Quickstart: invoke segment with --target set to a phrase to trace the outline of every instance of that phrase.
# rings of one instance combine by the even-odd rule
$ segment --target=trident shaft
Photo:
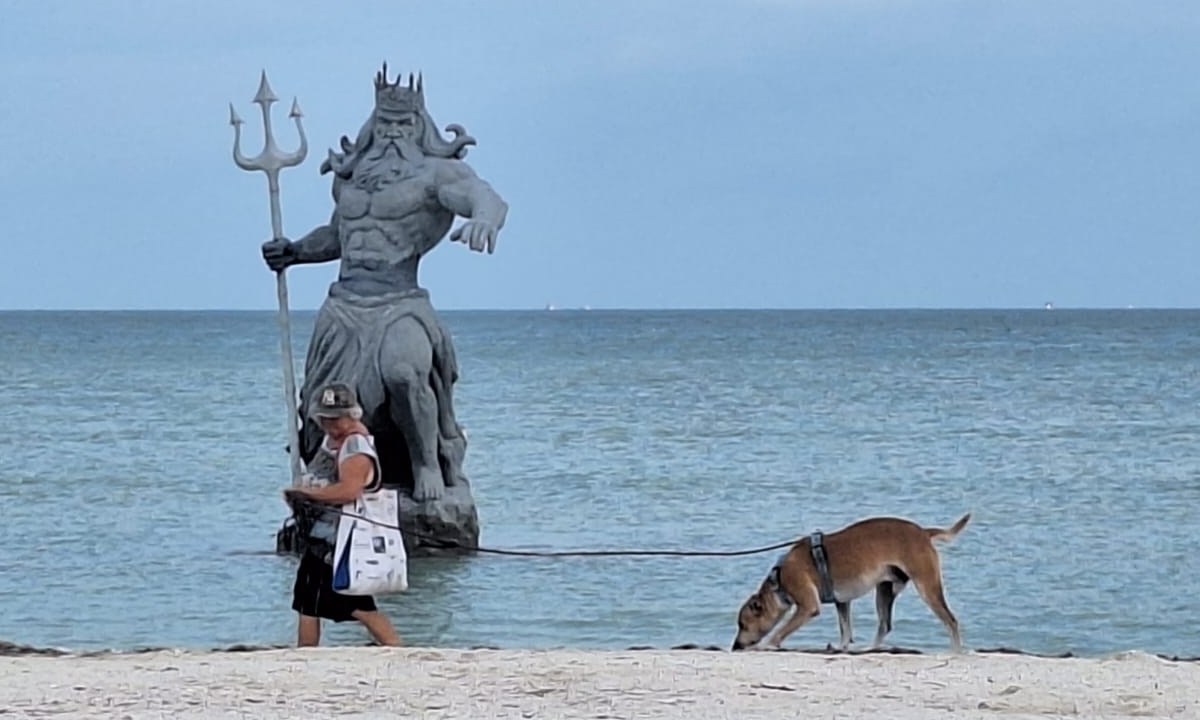
[[[230,123],[233,127],[235,136],[233,159],[239,168],[249,171],[260,170],[267,174],[273,239],[283,239],[279,192],[279,174],[281,169],[298,165],[305,159],[307,152],[307,140],[301,122],[302,115],[297,100],[293,100],[289,116],[294,119],[300,138],[300,147],[295,152],[285,153],[278,148],[273,134],[269,106],[279,100],[270,87],[264,69],[258,91],[252,101],[261,107],[264,127],[265,147],[259,155],[253,158],[244,157],[240,148],[242,120],[230,103]],[[279,310],[278,314],[283,360],[284,387],[287,412],[287,430],[289,441],[290,466],[293,486],[299,486],[301,479],[301,468],[297,403],[288,308],[288,294],[285,270],[280,270],[276,275]]]

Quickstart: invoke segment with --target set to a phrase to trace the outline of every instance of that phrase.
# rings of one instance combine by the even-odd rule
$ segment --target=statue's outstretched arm
[[[506,220],[508,206],[489,184],[481,179],[464,162],[453,160],[444,163],[439,174],[438,197],[443,206],[469,221],[457,229],[450,236],[451,240],[468,244],[472,250],[494,252],[496,237]]]

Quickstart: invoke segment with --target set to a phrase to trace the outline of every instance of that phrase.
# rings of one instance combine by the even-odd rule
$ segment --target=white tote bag
[[[407,574],[407,558],[401,532],[398,528],[399,506],[397,491],[392,488],[381,488],[375,491],[363,493],[357,501],[343,505],[336,540],[333,568],[333,590],[343,595],[380,595],[404,592],[408,589]]]

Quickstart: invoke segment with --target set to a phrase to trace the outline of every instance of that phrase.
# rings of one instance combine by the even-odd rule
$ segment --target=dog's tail
[[[925,531],[932,542],[948,542],[953,541],[966,526],[971,518],[971,513],[969,512],[960,518],[950,529],[938,528],[926,528]]]

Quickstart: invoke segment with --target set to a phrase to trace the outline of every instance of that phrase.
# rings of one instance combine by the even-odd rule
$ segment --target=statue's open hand
[[[267,241],[262,246],[262,255],[269,268],[275,272],[279,272],[295,263],[295,252],[290,241],[285,238],[280,238]]]
[[[472,251],[481,252],[485,249],[490,254],[494,253],[498,231],[492,223],[476,220],[469,220],[453,232],[450,237],[451,241],[466,243]]]

